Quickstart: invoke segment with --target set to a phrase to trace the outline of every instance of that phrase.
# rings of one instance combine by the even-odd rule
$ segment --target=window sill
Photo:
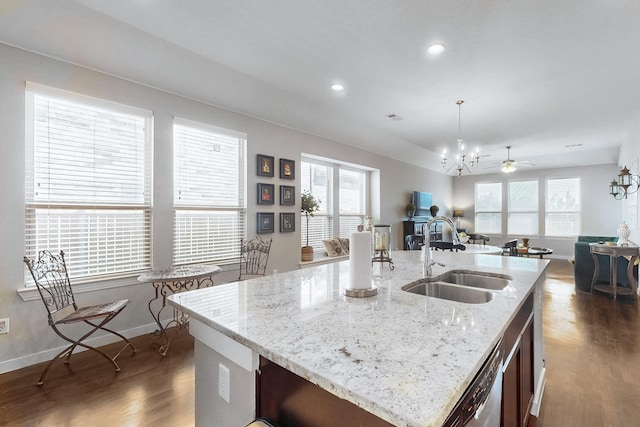
[[[71,280],[74,294],[79,294],[110,289],[124,286],[143,285],[144,283],[138,282],[137,277],[143,272],[141,272],[131,276],[121,277],[112,279],[81,283],[77,284],[73,284],[73,277]],[[17,292],[23,301],[27,301],[40,300],[41,298],[38,290],[34,283],[34,285],[20,289]],[[230,263],[228,264],[219,264],[222,271],[238,270],[238,263]]]
[[[318,254],[314,254],[314,260],[310,261],[303,261],[299,262],[299,267],[300,269],[308,267],[315,266],[348,260],[350,256],[346,255],[334,257],[330,257],[324,254],[320,255]]]

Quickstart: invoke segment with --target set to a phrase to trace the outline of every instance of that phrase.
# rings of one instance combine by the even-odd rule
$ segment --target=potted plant
[[[316,199],[309,191],[305,190],[302,194],[301,199],[301,212],[305,214],[306,220],[306,246],[302,247],[301,252],[302,261],[313,261],[313,247],[309,246],[309,221],[310,217],[313,217],[315,212],[319,210],[319,206],[320,200],[316,200]]]
[[[408,217],[409,221],[411,221],[416,212],[416,206],[411,202],[409,202],[405,207],[405,212]]]

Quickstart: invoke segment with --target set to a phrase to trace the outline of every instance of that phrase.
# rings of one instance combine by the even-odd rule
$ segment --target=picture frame
[[[257,183],[257,203],[260,205],[273,205],[274,203],[275,184]]]
[[[274,169],[275,157],[261,154],[257,154],[257,175],[267,177],[274,177]]]
[[[280,178],[284,179],[295,180],[295,161],[287,159],[281,158],[280,161]]]
[[[295,186],[280,185],[280,205],[287,206],[295,206]]]
[[[295,222],[296,214],[294,213],[280,213],[280,232],[295,232]]]
[[[274,233],[274,213],[259,212],[257,215],[257,233],[261,234]]]

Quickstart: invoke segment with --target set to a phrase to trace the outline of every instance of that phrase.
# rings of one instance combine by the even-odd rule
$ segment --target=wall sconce
[[[464,211],[460,209],[454,209],[453,212],[453,216],[456,220],[456,226],[458,229],[461,228],[461,220],[460,218],[464,217]]]
[[[617,176],[617,180],[613,180],[609,185],[610,189],[610,193],[616,200],[620,200],[624,197],[626,199],[628,195],[637,192],[640,180],[640,176],[631,174],[628,168],[625,165],[624,167]]]

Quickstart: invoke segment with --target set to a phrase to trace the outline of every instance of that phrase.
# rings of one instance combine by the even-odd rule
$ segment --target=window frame
[[[149,269],[152,261],[151,232],[152,204],[153,112],[139,108],[85,95],[27,82],[25,88],[25,201],[24,205],[25,223],[24,240],[26,257],[35,258],[40,250],[65,251],[69,272],[75,284],[100,283],[115,284]],[[96,173],[96,165],[104,165],[98,162],[100,154],[93,150],[93,157],[71,157],[75,163],[86,163],[80,172],[93,171],[98,191],[89,192],[89,203],[81,195],[86,189],[77,185],[75,191],[67,192],[48,184],[46,198],[38,197],[37,180],[42,178],[41,171],[43,167],[49,183],[61,178],[61,172],[70,159],[60,157],[58,162],[52,162],[58,152],[49,151],[42,162],[38,161],[37,147],[46,148],[56,140],[40,140],[36,132],[38,120],[36,102],[43,97],[45,102],[59,103],[56,111],[60,117],[65,110],[70,116],[76,107],[81,111],[72,117],[78,122],[68,128],[76,132],[60,136],[54,133],[62,118],[47,115],[45,130],[55,138],[66,138],[67,144],[58,148],[73,150],[74,138],[89,138],[90,143],[101,148],[119,132],[104,124],[107,118],[116,123],[131,119],[142,123],[142,136],[135,137],[138,145],[131,157],[122,157],[123,146],[130,145],[129,140],[119,147],[123,140],[115,139],[111,151],[104,150],[103,156],[109,156],[116,161],[128,161],[135,165],[135,169],[126,169],[131,173],[135,173],[140,181],[135,182],[123,196],[112,188],[123,184],[111,179],[107,172]],[[38,211],[43,212],[48,222],[50,217],[60,225],[63,234],[51,237],[51,228],[47,226],[47,233],[42,233],[38,224]],[[132,231],[140,238],[132,242],[129,238],[130,250],[122,249],[111,237],[125,234]],[[79,133],[79,124],[94,114],[96,126],[84,128],[94,132],[88,135]],[[87,249],[96,240],[109,243],[107,248],[100,246],[100,251]],[[36,289],[32,278],[25,272],[25,290]],[[130,259],[123,258],[123,251],[131,253],[131,249],[137,256]],[[65,225],[63,218],[76,218],[76,224]],[[63,181],[67,187],[80,179],[76,175],[75,180]],[[52,247],[51,238],[60,246],[66,241],[65,247]],[[75,234],[86,229],[91,230],[83,234]],[[133,228],[126,228],[133,219]],[[123,217],[128,212],[135,216]],[[138,162],[140,152],[143,160]]]
[[[549,177],[545,179],[545,197],[544,201],[545,207],[545,227],[544,236],[550,238],[571,238],[576,237],[581,234],[582,218],[582,179],[578,176],[571,176],[569,177]],[[550,209],[549,196],[549,184],[553,181],[561,181],[563,180],[577,180],[578,186],[576,193],[576,197],[578,198],[577,205],[577,210],[554,210]],[[576,215],[576,219],[574,222],[578,223],[576,232],[568,234],[549,234],[549,214],[572,214]]]
[[[246,196],[247,188],[247,134],[204,123],[178,117],[174,117],[172,129],[173,133],[174,152],[173,177],[174,188],[172,192],[173,224],[172,230],[173,242],[172,258],[174,265],[184,265],[198,263],[214,263],[221,265],[237,263],[240,250],[240,239],[247,239],[247,200]],[[208,134],[213,139],[217,138],[224,139],[237,139],[238,144],[237,151],[238,155],[235,159],[234,165],[228,165],[233,169],[237,167],[237,201],[236,205],[196,202],[182,203],[177,202],[178,190],[178,178],[184,176],[176,172],[176,168],[179,167],[177,149],[176,126]],[[190,259],[181,259],[187,256],[177,253],[183,245],[179,245],[178,220],[181,213],[192,212],[201,217],[206,213],[216,213],[232,212],[237,213],[237,229],[230,229],[234,237],[225,239],[226,244],[218,252],[214,249],[210,256],[205,256],[193,253]],[[217,246],[210,239],[200,245],[209,248]],[[186,215],[181,219],[187,219]]]
[[[477,233],[494,234],[502,234],[503,220],[503,211],[502,206],[504,202],[503,194],[504,188],[502,181],[483,181],[481,182],[476,182],[474,190],[474,206],[476,207],[474,215],[474,229]],[[499,195],[500,199],[500,210],[477,210],[478,202],[478,187],[482,185],[490,185],[488,184],[499,185],[500,187]],[[484,214],[490,214],[495,215],[496,213],[499,220],[498,230],[484,230],[478,227],[478,216]]]
[[[540,203],[539,196],[540,192],[539,185],[539,179],[535,178],[536,179],[530,179],[508,180],[507,185],[507,235],[540,236],[539,224],[540,222]],[[520,183],[524,183],[527,182],[536,183],[535,203],[536,209],[534,210],[513,210],[511,204],[512,206],[511,188],[512,184]],[[535,232],[529,234],[521,231],[515,231],[511,230],[511,222],[512,224],[511,215],[514,214],[535,214]]]

